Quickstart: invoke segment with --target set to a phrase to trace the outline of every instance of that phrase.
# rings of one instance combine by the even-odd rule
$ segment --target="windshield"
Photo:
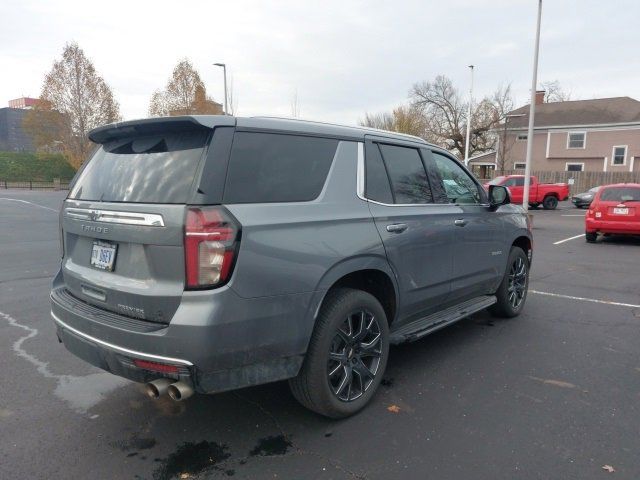
[[[490,185],[501,185],[505,179],[507,177],[503,176],[498,176],[489,182]]]
[[[112,202],[152,203],[186,203],[190,197],[192,184],[208,137],[208,131],[191,131],[150,136],[122,138],[104,145],[98,149],[76,182],[69,196],[70,199]]]
[[[613,187],[604,189],[599,200],[606,201],[628,202],[632,201],[635,202],[640,201],[640,188],[636,187]]]
[[[595,186],[597,187],[594,187],[588,190],[589,193],[596,193],[600,188],[600,186]]]

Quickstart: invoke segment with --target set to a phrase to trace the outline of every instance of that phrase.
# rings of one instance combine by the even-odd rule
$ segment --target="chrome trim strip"
[[[85,333],[81,332],[65,323],[51,311],[51,315],[53,319],[58,325],[64,329],[67,329],[75,334],[109,349],[128,355],[156,361],[163,363],[177,364],[190,367],[194,365],[186,360],[149,354],[125,348],[103,341]]]
[[[358,141],[357,158],[357,194],[360,199],[366,200],[364,193],[365,181],[364,174],[365,170],[364,165],[364,143]]]
[[[65,210],[65,215],[71,218],[98,222],[157,227],[165,227],[162,215],[145,213],[116,211],[84,208],[67,207]]]

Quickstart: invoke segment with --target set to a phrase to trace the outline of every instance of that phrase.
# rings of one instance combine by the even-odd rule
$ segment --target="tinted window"
[[[254,203],[310,201],[316,198],[321,192],[337,148],[338,140],[302,136],[260,133],[237,132],[234,137],[223,201],[229,203]]]
[[[396,204],[412,204],[429,203],[433,202],[433,196],[427,178],[426,172],[420,156],[417,149],[411,148],[380,144],[380,149],[392,184],[394,200]]]
[[[82,200],[145,203],[186,203],[191,195],[193,182],[209,133],[205,131],[188,132],[139,137],[124,138],[105,144],[98,149],[78,178],[68,198]]]
[[[365,180],[365,197],[369,199],[384,203],[391,204],[393,200],[388,176],[386,172],[380,152],[378,144],[369,142],[366,145],[366,150],[365,169],[366,173]]]
[[[640,188],[634,187],[611,187],[603,190],[600,197],[600,200],[605,201],[618,201],[616,202],[640,201]]]
[[[433,151],[433,158],[437,169],[442,179],[443,185],[450,203],[466,204],[481,203],[481,199],[478,185],[474,182],[470,176],[457,162],[450,158]]]

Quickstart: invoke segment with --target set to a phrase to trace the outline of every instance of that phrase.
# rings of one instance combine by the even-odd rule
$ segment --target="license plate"
[[[117,245],[102,241],[94,241],[93,244],[90,264],[94,267],[103,270],[110,271],[114,270],[115,261],[117,250]]]
[[[629,209],[627,208],[619,208],[617,207],[613,209],[613,213],[617,215],[628,215]]]

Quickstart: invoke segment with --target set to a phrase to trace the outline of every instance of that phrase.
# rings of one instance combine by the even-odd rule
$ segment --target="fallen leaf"
[[[609,473],[614,473],[616,470],[610,465],[606,465],[602,466],[602,469],[608,472]]]
[[[388,411],[394,413],[399,413],[401,408],[396,405],[391,405],[387,407],[387,409]]]
[[[188,479],[190,476],[190,474],[188,473],[183,473],[180,475],[180,479]]]

